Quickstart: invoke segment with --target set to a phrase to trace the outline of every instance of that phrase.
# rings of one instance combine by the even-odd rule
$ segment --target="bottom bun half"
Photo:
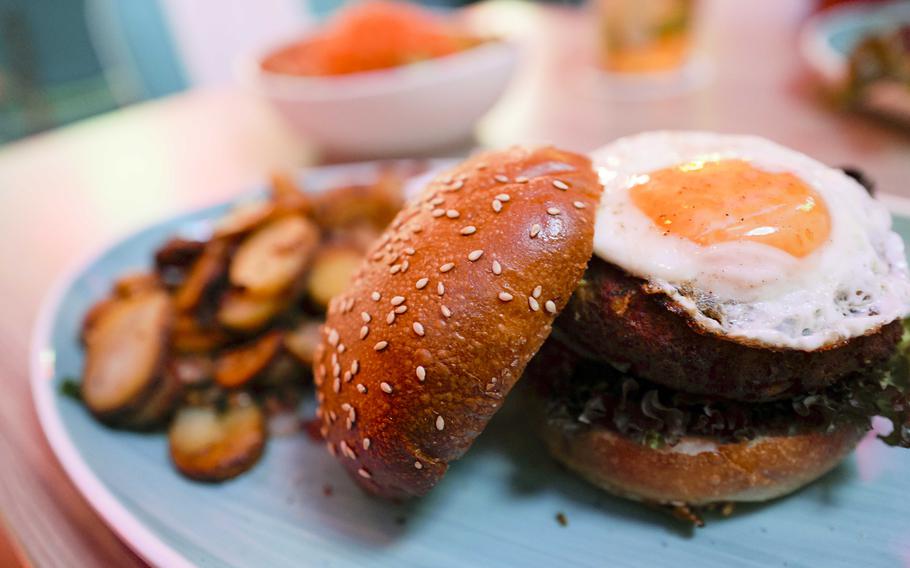
[[[791,493],[819,478],[839,464],[856,446],[867,430],[857,425],[841,425],[830,433],[816,432],[761,437],[747,442],[716,443],[707,438],[685,437],[675,446],[656,449],[642,444],[606,427],[584,427],[577,422],[560,419],[543,420],[542,439],[555,458],[590,482],[615,495],[636,500],[661,504],[686,505],[705,505],[718,502],[765,501]]]

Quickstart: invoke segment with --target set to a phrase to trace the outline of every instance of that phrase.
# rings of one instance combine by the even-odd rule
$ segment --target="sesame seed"
[[[533,297],[528,297],[528,301],[529,307],[532,311],[539,311],[540,307],[538,301]]]
[[[531,238],[535,238],[540,232],[542,227],[538,224],[533,224],[531,228],[529,233]]]
[[[515,182],[521,184],[527,183],[529,180],[528,178],[523,176],[519,176],[514,179]]]
[[[365,479],[370,479],[373,477],[372,476],[365,468],[361,468],[358,470],[358,474],[362,477],[367,478]]]
[[[583,202],[579,201],[575,201],[574,203],[573,201],[573,206],[578,209],[582,209],[586,208],[586,206]]]
[[[441,311],[443,315],[447,318],[451,317],[452,316],[452,312],[451,311],[447,306],[443,305],[441,307]]]
[[[333,376],[337,378],[338,377],[340,377],[341,373],[341,368],[339,364],[335,363],[333,366]]]
[[[492,270],[493,274],[498,275],[502,274],[502,268],[500,263],[496,260],[494,260],[492,264]]]
[[[402,314],[408,311],[408,306],[406,305],[400,305],[393,310],[397,314]]]
[[[419,470],[423,468],[423,466],[421,462],[419,461],[415,461],[414,464],[415,469]]]
[[[464,179],[460,179],[450,186],[450,190],[456,191],[460,189],[464,186]]]
[[[402,264],[401,267],[401,271],[402,273],[407,272],[408,269],[410,265],[409,261],[405,260]]]
[[[426,287],[429,281],[429,279],[425,277],[418,279],[415,285],[416,289],[420,290]]]
[[[493,211],[497,213],[501,211],[503,207],[502,202],[496,199],[494,199],[491,204]]]
[[[554,180],[552,183],[555,188],[565,191],[569,189],[569,185],[568,184],[561,180]]]
[[[550,215],[558,215],[560,214],[560,210],[558,208],[554,207],[549,207],[546,212]]]
[[[444,418],[440,415],[438,415],[435,422],[436,429],[440,431],[444,430],[445,426],[445,422]]]
[[[460,214],[457,210],[451,209],[450,209],[445,212],[445,214],[448,218],[453,219],[457,218],[461,215]]]
[[[333,392],[336,393],[336,394],[340,392],[341,384],[341,382],[340,378],[335,378],[333,382]]]
[[[453,269],[455,265],[453,265],[455,264],[450,262],[444,264],[439,267],[439,271],[443,273],[445,273]]]
[[[405,302],[406,298],[402,296],[396,296],[392,298],[390,302],[392,306],[397,306]]]
[[[460,232],[462,235],[467,236],[474,234],[477,230],[475,226],[473,226],[469,225],[462,228]]]
[[[391,394],[393,391],[392,386],[387,382],[381,382],[380,385],[381,390],[387,394]]]
[[[476,169],[481,170],[483,170],[487,168],[489,166],[485,163],[483,162],[476,164]]]
[[[542,293],[542,287],[541,285],[537,285],[533,290],[532,295],[535,299],[540,298],[540,297]]]
[[[378,341],[374,346],[375,351],[381,351],[387,348],[388,345],[388,341]]]
[[[368,323],[372,320],[370,314],[365,311],[361,313],[361,317],[364,323]]]
[[[381,299],[381,295],[378,291],[374,291],[371,295],[371,299],[374,301],[378,301]]]
[[[416,251],[415,250],[415,249],[411,247],[406,247],[403,252],[406,254],[410,255],[414,255]]]
[[[439,296],[440,296],[444,295],[445,291],[445,287],[443,283],[442,282],[438,282],[437,287],[437,292]]]
[[[364,450],[368,450],[371,444],[371,440],[367,437],[368,438],[364,438],[362,442],[362,446]]]
[[[498,194],[495,198],[500,201],[503,202],[508,202],[510,199],[510,195],[505,193],[500,193],[502,194]]]
[[[423,382],[426,378],[426,371],[424,367],[422,366],[417,366],[416,369],[416,375],[419,381]]]
[[[395,320],[395,314],[394,309],[387,314],[386,320],[387,324],[391,325]]]
[[[391,266],[389,271],[392,275],[396,274],[400,271],[401,271],[402,267],[400,264],[396,264],[392,266]]]
[[[473,262],[474,261],[478,260],[484,254],[484,250],[476,249],[478,250],[471,251],[467,256],[468,260]]]
[[[353,375],[350,370],[348,370],[344,372],[343,379],[345,383],[352,381]]]
[[[334,347],[338,345],[339,339],[339,335],[336,329],[332,328],[329,333],[328,338],[329,343]]]
[[[359,383],[355,386],[360,393],[365,394],[367,391],[367,387],[361,383]]]
[[[337,414],[332,410],[330,410],[329,413],[328,412],[330,422],[333,423],[337,420]]]
[[[346,350],[346,345],[342,343],[339,343],[337,350],[339,354],[343,354]]]
[[[552,300],[548,300],[545,304],[546,309],[549,313],[554,314],[557,312],[556,304]]]
[[[507,183],[509,182],[509,178],[507,176],[500,174],[498,174],[494,176],[494,180],[500,183]]]
[[[423,325],[419,322],[414,322],[412,326],[413,329],[416,334],[421,337],[425,335],[425,331]]]
[[[513,297],[510,293],[506,292],[501,292],[497,295],[499,299],[504,302],[508,302],[512,300],[514,298]]]
[[[360,365],[359,360],[356,359],[352,362],[351,367],[351,372],[354,376],[355,375],[359,372],[360,368]]]
[[[445,215],[445,210],[441,209],[434,209],[431,214],[434,218],[437,218],[442,216]]]
[[[365,325],[361,327],[359,336],[361,340],[365,339],[368,336],[369,332],[369,326]]]
[[[332,443],[328,442],[326,445],[328,451],[332,456],[336,456],[337,455],[337,451]]]
[[[444,202],[444,198],[440,196],[438,196],[429,201],[429,204],[434,205],[439,205],[443,203]]]

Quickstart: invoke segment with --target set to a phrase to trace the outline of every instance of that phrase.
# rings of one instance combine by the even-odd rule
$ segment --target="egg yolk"
[[[674,235],[704,246],[733,241],[753,241],[775,247],[796,257],[804,257],[820,247],[828,238],[830,231],[830,217],[824,202],[819,194],[796,176],[785,172],[774,173],[760,170],[744,160],[696,161],[652,172],[630,189],[632,202],[667,235]]]

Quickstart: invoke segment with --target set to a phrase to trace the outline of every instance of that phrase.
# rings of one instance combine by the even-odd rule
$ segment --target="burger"
[[[768,500],[795,490],[835,467],[869,430],[872,416],[887,416],[894,428],[884,441],[910,448],[910,403],[903,320],[910,312],[910,279],[901,239],[891,230],[889,214],[854,179],[803,155],[758,138],[691,132],[654,132],[618,140],[587,157],[553,148],[518,148],[481,154],[436,177],[397,217],[372,248],[345,292],[331,301],[314,363],[318,416],[327,448],[366,491],[389,499],[424,495],[442,478],[449,464],[464,454],[524,374],[527,410],[551,455],[584,478],[619,496],[684,509],[723,502]]]

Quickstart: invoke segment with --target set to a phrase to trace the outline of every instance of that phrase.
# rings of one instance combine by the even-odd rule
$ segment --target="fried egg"
[[[705,331],[750,345],[779,349],[815,350],[871,332],[910,313],[910,279],[902,239],[892,231],[890,213],[849,176],[804,155],[761,138],[697,132],[650,132],[617,140],[591,154],[605,189],[597,215],[594,250],[597,256],[646,281],[647,291],[665,294],[674,310]]]

